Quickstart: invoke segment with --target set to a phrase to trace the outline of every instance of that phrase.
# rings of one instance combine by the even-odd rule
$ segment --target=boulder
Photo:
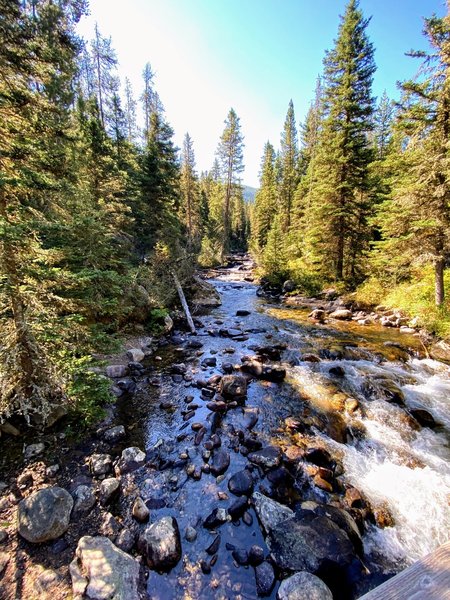
[[[265,469],[271,469],[275,468],[279,466],[281,462],[282,454],[280,449],[276,447],[269,446],[263,449],[253,452],[248,455],[248,459],[253,463]]]
[[[125,365],[111,365],[106,367],[106,375],[111,378],[119,378],[127,376],[129,371],[127,366]]]
[[[294,291],[296,287],[295,281],[291,280],[288,280],[284,282],[282,288],[283,293],[290,293]]]
[[[294,512],[289,508],[277,502],[258,492],[253,492],[252,499],[255,509],[255,511],[264,530],[267,533],[279,524],[294,517]]]
[[[220,385],[220,393],[224,398],[231,399],[238,399],[245,398],[247,394],[247,380],[243,376],[239,375],[224,375],[221,380]]]
[[[58,487],[50,487],[38,491],[21,501],[18,506],[18,512],[17,516],[18,524],[18,531],[21,536],[31,543],[39,543],[51,540],[56,539],[65,533],[69,527],[70,517],[74,502],[72,497],[65,489]]]
[[[277,600],[333,600],[332,593],[326,584],[320,579],[314,575],[305,571],[301,571],[282,581],[277,592]]]
[[[431,414],[427,410],[418,408],[416,409],[410,409],[410,414],[418,421],[420,425],[424,427],[434,428],[438,425],[435,420]]]
[[[145,453],[136,447],[128,447],[123,450],[118,465],[118,469],[120,473],[128,473],[133,471],[139,468],[144,465],[146,458]]]
[[[345,570],[351,564],[355,557],[353,545],[347,535],[339,526],[326,516],[317,516],[311,511],[300,511],[301,514],[279,523],[270,529],[266,542],[269,547],[272,558],[280,569],[291,571],[301,571],[305,570],[314,574],[328,570],[334,573]]]
[[[126,355],[129,360],[133,362],[139,363],[144,360],[145,356],[145,355],[142,349],[138,348],[132,348],[132,349],[127,350]]]
[[[334,319],[341,320],[351,320],[351,319],[353,315],[352,311],[347,309],[337,309],[329,315],[329,317]]]
[[[179,561],[181,557],[181,542],[178,524],[174,517],[166,516],[146,528],[141,537],[140,544],[149,567],[158,571],[167,571],[174,567]]]
[[[84,536],[79,540],[74,559],[70,565],[70,573],[72,578],[73,596],[74,600],[90,599],[95,600],[139,600],[138,589],[140,566],[136,560],[118,548],[108,539],[104,537],[99,537]]]

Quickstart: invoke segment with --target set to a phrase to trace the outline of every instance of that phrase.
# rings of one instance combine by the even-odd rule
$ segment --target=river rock
[[[317,504],[312,510],[317,516],[324,516],[330,519],[341,529],[345,532],[352,543],[356,551],[359,555],[363,555],[363,544],[361,535],[358,527],[352,516],[346,511],[331,505]]]
[[[230,505],[228,509],[228,513],[233,520],[239,519],[248,508],[248,501],[245,496],[241,496]]]
[[[322,323],[324,322],[326,315],[325,311],[322,309],[316,308],[318,309],[314,309],[310,314],[309,312],[308,318],[310,318]]]
[[[228,517],[226,509],[222,508],[215,508],[206,518],[202,526],[208,529],[213,529],[221,525],[227,521]]]
[[[284,368],[271,365],[265,365],[258,361],[253,359],[251,359],[243,364],[241,368],[242,371],[248,373],[256,378],[278,383],[280,383],[285,379],[286,375],[286,371]]]
[[[345,309],[338,309],[333,312],[329,315],[330,317],[331,318],[339,320],[349,320],[352,318],[353,314],[351,310]]]
[[[141,537],[141,544],[145,558],[149,567],[158,571],[167,571],[174,567],[179,561],[181,557],[181,542],[178,524],[174,517],[166,516],[146,528]]]
[[[312,511],[302,511],[303,514],[281,522],[270,529],[267,541],[272,557],[280,569],[294,571],[306,571],[314,573],[327,569],[335,571],[344,570],[349,566],[355,557],[353,545],[345,532],[328,517],[315,515]]]
[[[211,472],[214,476],[218,476],[224,473],[228,469],[230,462],[230,455],[224,448],[220,448],[215,450],[210,463]]]
[[[123,450],[118,465],[118,469],[120,473],[128,473],[133,471],[139,468],[144,465],[146,458],[145,453],[136,447],[128,447]]]
[[[201,365],[204,367],[215,367],[217,364],[217,358],[213,356],[209,357],[205,357],[207,358],[203,359]]]
[[[197,530],[193,527],[192,526],[188,526],[185,531],[185,538],[188,542],[192,542],[196,540],[197,538]]]
[[[116,546],[125,552],[129,553],[132,549],[135,543],[136,536],[131,530],[127,528],[123,528],[119,533],[116,538],[115,543]]]
[[[30,459],[35,457],[42,453],[45,449],[45,444],[43,443],[35,443],[37,444],[33,444],[26,446],[24,453],[25,459]]]
[[[223,375],[220,385],[220,392],[223,397],[228,398],[234,399],[239,398],[245,398],[247,394],[247,380],[243,376],[239,375]]]
[[[120,488],[120,481],[115,478],[107,478],[101,482],[99,490],[99,500],[101,505],[105,506],[119,496]]]
[[[332,593],[326,584],[320,579],[314,575],[305,571],[301,571],[282,581],[277,592],[277,600],[333,600]]]
[[[273,567],[269,562],[265,561],[255,567],[255,572],[256,586],[257,594],[262,597],[270,595],[271,592],[275,584],[276,579]]]
[[[126,355],[128,359],[132,362],[137,363],[139,363],[144,360],[145,356],[144,352],[141,349],[137,348],[132,348],[127,351]]]
[[[251,311],[244,309],[240,309],[236,311],[236,316],[240,317],[244,317],[250,315],[251,313]]]
[[[65,533],[69,526],[70,516],[74,502],[70,494],[62,488],[58,487],[50,487],[38,491],[21,501],[18,506],[18,531],[21,536],[31,543],[39,543],[51,540],[56,539]]]
[[[123,425],[119,425],[106,430],[103,435],[104,439],[109,443],[115,443],[124,438],[126,435],[125,427]]]
[[[282,289],[283,293],[289,293],[293,292],[296,288],[296,286],[295,281],[291,280],[286,280],[283,284]]]
[[[108,454],[92,454],[89,460],[90,469],[93,475],[98,476],[107,474],[111,470],[112,462],[112,457]]]
[[[243,470],[236,473],[231,477],[228,484],[229,491],[238,496],[246,496],[250,495],[253,489],[254,482],[251,473],[247,469],[243,469]]]
[[[250,565],[255,566],[256,566],[262,563],[264,559],[264,552],[263,548],[257,545],[252,545],[248,553],[248,561]]]
[[[171,374],[177,374],[182,375],[186,374],[187,370],[187,368],[186,364],[182,363],[176,363],[172,365],[170,370]]]
[[[142,498],[138,497],[134,502],[132,508],[132,514],[134,518],[138,521],[142,523],[148,521],[150,514],[150,512]]]
[[[96,600],[139,600],[138,589],[140,566],[136,560],[118,548],[108,539],[104,537],[99,537],[84,536],[79,540],[74,559],[70,565],[70,573],[72,578],[73,594],[73,600],[91,599]]]
[[[252,499],[256,513],[261,524],[265,532],[267,533],[279,524],[294,517],[294,512],[289,508],[277,502],[258,492],[253,492]]]
[[[73,491],[74,503],[73,511],[75,515],[82,513],[86,513],[92,509],[96,502],[95,494],[92,486],[86,485],[80,485]]]
[[[129,371],[127,366],[125,365],[110,365],[106,367],[106,375],[111,378],[119,378],[127,376]]]
[[[248,455],[248,459],[253,463],[258,465],[265,469],[272,469],[277,467],[281,464],[282,454],[280,449],[276,447],[269,446],[263,449],[253,452]]]
[[[427,410],[421,409],[410,409],[410,414],[418,421],[420,425],[424,427],[434,428],[438,425],[435,420],[431,414]]]

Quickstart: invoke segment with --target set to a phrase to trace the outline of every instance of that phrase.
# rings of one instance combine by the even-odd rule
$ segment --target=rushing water
[[[374,578],[357,584],[352,597],[356,597],[383,579],[382,572],[392,574],[446,542],[450,531],[450,441],[450,369],[444,364],[420,357],[420,346],[416,338],[377,326],[364,327],[352,323],[312,324],[303,309],[283,308],[257,297],[255,285],[242,280],[247,271],[227,270],[212,281],[222,296],[223,305],[205,317],[198,338],[204,343],[199,357],[181,347],[162,349],[161,385],[142,394],[123,410],[122,419],[140,423],[134,430],[136,444],[145,443],[148,451],[163,441],[175,457],[185,450],[194,464],[201,464],[201,451],[190,444],[175,441],[178,434],[186,430],[181,411],[186,394],[192,394],[198,406],[194,419],[211,428],[211,416],[199,392],[186,381],[174,383],[168,367],[174,362],[186,361],[192,378],[208,377],[221,372],[220,367],[226,360],[238,364],[244,355],[252,354],[253,344],[287,343],[283,358],[288,374],[285,384],[280,385],[257,381],[250,384],[246,408],[228,412],[221,424],[222,444],[231,451],[231,463],[227,476],[244,467],[247,459],[233,451],[227,433],[242,426],[242,418],[251,410],[260,415],[255,429],[260,440],[284,447],[297,444],[297,438],[283,429],[284,419],[312,414],[324,417],[328,427],[311,428],[314,435],[343,465],[342,480],[360,490],[374,508],[385,508],[395,523],[385,528],[369,525],[364,535],[365,563]],[[198,527],[199,537],[193,544],[183,544],[183,561],[167,575],[149,574],[148,591],[152,599],[189,598],[256,598],[253,569],[238,568],[223,546],[227,543],[245,547],[257,542],[267,550],[253,510],[253,524],[236,527],[230,524],[221,527],[222,545],[211,576],[202,575],[199,560],[212,535],[197,525],[217,504],[218,493],[227,491],[227,480],[217,483],[210,474],[195,481],[174,469],[150,473],[140,484],[143,498],[152,497],[159,515],[169,514],[177,517],[182,532],[189,524]],[[213,334],[221,327],[239,327],[248,332],[249,340],[237,342]],[[408,414],[411,409],[426,409],[437,422],[436,428],[421,427]],[[218,358],[217,367],[201,368],[200,361],[209,354]],[[346,398],[356,398],[360,407],[351,414],[344,410]],[[318,489],[314,497],[326,503],[334,499]],[[172,401],[175,410],[161,411],[160,401]],[[236,317],[236,309],[247,309],[252,313],[243,319]],[[303,361],[306,354],[321,356],[320,362]],[[403,404],[392,403],[392,394],[403,399]],[[226,346],[234,346],[234,354],[227,354]],[[292,499],[293,503],[312,497]],[[276,588],[269,597],[276,598]]]

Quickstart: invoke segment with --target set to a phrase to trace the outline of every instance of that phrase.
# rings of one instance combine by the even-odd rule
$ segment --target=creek
[[[279,447],[290,460],[285,480],[254,469],[255,488],[296,510],[305,500],[347,508],[363,530],[363,570],[356,571],[350,584],[334,591],[334,598],[356,598],[448,540],[450,528],[450,445],[450,370],[447,365],[423,357],[417,338],[378,326],[361,326],[351,322],[311,323],[304,308],[288,308],[256,296],[256,286],[248,280],[250,265],[244,262],[217,272],[212,282],[220,294],[223,304],[202,317],[197,337],[176,334],[169,345],[160,348],[150,362],[155,371],[150,386],[140,387],[133,399],[119,400],[117,418],[130,431],[127,443],[145,447],[148,456],[158,455],[158,467],[136,477],[136,483],[154,518],[169,515],[177,518],[183,542],[183,559],[166,575],[150,571],[147,588],[150,599],[193,598],[200,599],[257,598],[253,567],[238,565],[232,548],[247,550],[256,543],[269,553],[253,507],[247,510],[247,519],[224,523],[220,528],[220,545],[213,565],[205,549],[217,538],[201,525],[207,515],[220,505],[226,508],[234,498],[227,486],[229,477],[249,464],[238,438],[250,418],[257,422],[252,430],[263,446]],[[227,411],[221,418],[207,408],[208,401],[201,389],[212,376],[223,374],[224,362],[239,366],[243,356],[252,355],[257,346],[285,345],[280,362],[288,373],[283,384],[252,378],[244,405]],[[231,461],[225,475],[217,478],[201,469],[205,462],[202,443],[196,444],[191,425],[206,428],[205,441],[216,432]],[[329,485],[316,478],[318,466],[303,462],[305,452],[318,447],[327,451],[337,466]],[[423,409],[435,419],[431,427],[421,426],[412,415]],[[349,489],[359,491],[368,510],[359,510],[360,503],[346,500]],[[197,538],[189,543],[183,538],[187,527],[196,528]],[[178,375],[172,365],[186,364],[186,371]],[[230,329],[242,332],[233,338],[222,334]],[[217,359],[214,366],[205,366],[204,358]],[[268,598],[276,598],[277,583]],[[249,311],[247,316],[236,316],[237,311]],[[194,339],[201,348],[191,348]],[[194,411],[190,416],[187,405]]]

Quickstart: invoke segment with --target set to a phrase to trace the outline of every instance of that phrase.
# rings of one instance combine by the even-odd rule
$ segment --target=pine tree
[[[61,6],[37,0],[31,8],[16,0],[0,0],[3,40],[0,49],[0,96],[2,100],[0,108],[0,163],[1,175],[0,198],[0,314],[3,337],[0,361],[0,421],[13,413],[22,414],[30,423],[46,423],[54,409],[66,400],[66,395],[62,379],[45,342],[46,332],[58,301],[48,285],[52,275],[52,254],[44,246],[42,236],[48,215],[54,210],[58,195],[62,191],[67,147],[68,108],[72,102],[71,84],[75,71],[75,56],[80,47],[73,30],[83,11],[83,3],[67,1]]]
[[[306,206],[304,221],[306,234],[305,255],[313,269],[321,272],[328,278],[354,280],[358,276],[359,260],[367,248],[370,231],[367,222],[371,207],[371,187],[369,168],[373,155],[368,138],[373,126],[374,99],[371,94],[372,81],[375,68],[373,57],[374,51],[366,32],[369,20],[365,19],[359,9],[357,0],[350,0],[340,24],[338,36],[333,49],[326,54],[324,61],[324,118],[315,157],[310,163],[307,175],[310,179],[310,186],[305,200]]]
[[[183,144],[181,164],[181,176],[180,180],[182,200],[183,204],[182,207],[188,238],[188,246],[191,247],[198,242],[200,231],[199,195],[198,184],[198,180],[195,168],[195,158],[192,140],[188,133],[186,133]]]
[[[275,151],[270,142],[266,142],[264,149],[264,153],[261,162],[260,186],[256,194],[255,199],[252,222],[252,244],[257,252],[263,250],[267,242],[267,237],[274,220],[277,210],[277,183],[275,167]]]
[[[117,59],[116,54],[112,46],[111,38],[106,38],[102,36],[96,23],[95,28],[95,35],[91,43],[92,68],[95,75],[95,91],[97,98],[100,114],[101,123],[106,130],[108,128],[112,102],[112,99],[117,89],[116,77],[114,73],[117,66]]]
[[[136,142],[137,136],[137,130],[136,109],[137,105],[132,88],[131,83],[127,77],[125,80],[125,117],[127,140],[130,144]]]
[[[291,224],[294,196],[295,191],[298,183],[298,153],[297,132],[293,102],[290,100],[281,138],[281,151],[280,155],[281,175],[279,194],[280,210],[282,217],[282,228],[284,232],[288,231]]]
[[[425,34],[432,48],[432,53],[414,52],[412,56],[424,59],[427,68],[425,77],[417,81],[406,81],[402,86],[404,93],[398,118],[395,140],[395,150],[387,157],[393,174],[391,179],[392,191],[390,197],[381,205],[378,220],[381,226],[384,240],[378,243],[378,261],[380,251],[385,255],[384,264],[389,263],[386,268],[392,271],[394,263],[397,273],[391,273],[398,278],[400,272],[405,278],[409,273],[409,268],[415,261],[430,262],[434,265],[435,281],[435,302],[438,307],[443,304],[445,295],[444,284],[444,269],[450,246],[450,157],[449,153],[450,119],[450,13],[441,19],[435,16],[425,20]]]
[[[394,103],[388,97],[385,90],[376,109],[374,117],[373,144],[374,142],[375,158],[378,160],[383,160],[388,152],[390,143],[392,138],[392,128],[394,119],[395,111]]]
[[[221,174],[224,184],[223,219],[223,230],[221,256],[222,260],[230,249],[231,233],[231,213],[233,197],[239,193],[240,189],[240,180],[239,175],[244,170],[243,159],[243,138],[240,129],[240,123],[235,111],[230,108],[225,124],[225,128],[222,134],[217,152],[218,159],[220,164]]]

